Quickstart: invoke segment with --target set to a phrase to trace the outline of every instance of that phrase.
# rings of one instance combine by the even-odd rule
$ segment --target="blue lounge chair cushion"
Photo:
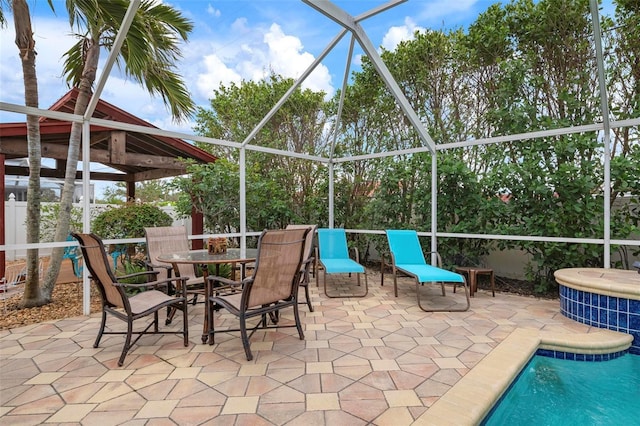
[[[320,228],[318,231],[319,253],[319,260],[325,268],[326,273],[365,273],[364,267],[349,257],[345,229],[334,229]]]
[[[352,260],[348,259],[322,259],[321,261],[327,273],[364,273],[365,271],[363,266],[356,262]]]
[[[456,282],[465,283],[462,275],[446,270],[426,264],[422,265],[416,264],[396,264],[396,267],[417,277],[418,281],[422,283],[425,282]]]
[[[396,267],[401,269],[417,277],[419,282],[459,282],[464,283],[464,278],[459,274],[433,266],[427,264],[418,237],[417,232],[413,230],[386,230],[388,240],[390,249],[393,254]]]

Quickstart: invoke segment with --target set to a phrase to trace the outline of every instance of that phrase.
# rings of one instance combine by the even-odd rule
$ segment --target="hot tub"
[[[556,271],[554,275],[560,287],[560,297],[561,313],[567,317],[579,322],[596,327],[627,333],[633,335],[633,342],[628,352],[640,354],[640,275],[635,271],[598,268],[569,268]]]

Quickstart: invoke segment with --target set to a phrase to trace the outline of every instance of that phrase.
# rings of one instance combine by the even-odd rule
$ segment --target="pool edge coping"
[[[628,334],[609,330],[599,329],[591,333],[567,333],[547,332],[535,329],[516,329],[499,344],[412,424],[417,425],[446,425],[479,424],[534,355],[538,349],[544,349],[585,354],[604,354],[622,351],[630,348],[633,337]]]

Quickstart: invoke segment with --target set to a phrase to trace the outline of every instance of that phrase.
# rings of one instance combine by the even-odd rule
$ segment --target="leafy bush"
[[[170,226],[173,222],[172,217],[156,206],[149,204],[134,202],[130,202],[116,207],[109,207],[101,213],[93,220],[92,227],[93,232],[105,239],[130,238],[137,238],[144,237],[144,228],[156,226]]]

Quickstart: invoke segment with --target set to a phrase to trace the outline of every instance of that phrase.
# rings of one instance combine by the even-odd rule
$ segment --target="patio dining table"
[[[176,272],[178,269],[177,264],[196,264],[201,266],[203,275],[203,279],[206,285],[208,278],[208,265],[216,265],[216,274],[219,274],[220,264],[231,264],[231,278],[234,279],[235,271],[238,264],[241,266],[241,280],[245,275],[245,268],[248,263],[255,262],[257,254],[257,249],[251,249],[229,248],[223,253],[213,254],[208,252],[208,250],[193,250],[182,252],[177,252],[161,255],[155,259],[160,262],[171,264]],[[209,294],[205,293],[205,310],[202,339],[202,343],[207,343],[208,337],[208,330]]]

